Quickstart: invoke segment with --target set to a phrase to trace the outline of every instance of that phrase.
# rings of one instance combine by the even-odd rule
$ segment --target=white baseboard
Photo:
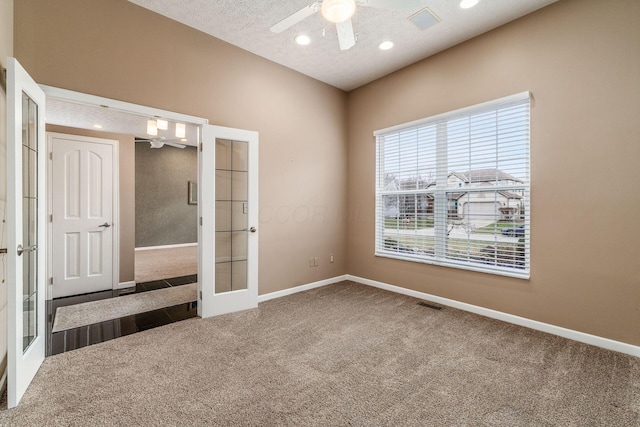
[[[573,340],[637,357],[640,357],[640,346],[633,345],[585,333],[549,324],[490,309],[461,302],[380,282],[347,274],[344,280],[349,280],[362,284],[433,302],[495,319],[541,331]]]
[[[122,282],[118,284],[116,289],[123,289],[136,286],[136,282],[134,281],[130,281],[126,282]]]
[[[189,247],[198,246],[197,242],[193,243],[177,244],[168,245],[156,246],[143,247],[139,247],[135,248],[135,251],[156,250],[154,249],[169,249],[174,248]]]
[[[324,286],[331,284],[338,283],[347,280],[347,275],[343,275],[336,277],[315,282],[299,286],[258,296],[258,303],[264,302],[273,299],[282,297],[296,293],[305,291]]]

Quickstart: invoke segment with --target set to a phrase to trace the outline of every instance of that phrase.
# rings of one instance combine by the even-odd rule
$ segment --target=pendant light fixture
[[[158,129],[157,124],[155,120],[148,120],[147,123],[147,134],[153,136],[157,136],[158,134]]]
[[[186,136],[186,125],[181,123],[176,123],[176,130],[175,134],[176,138],[185,138]]]

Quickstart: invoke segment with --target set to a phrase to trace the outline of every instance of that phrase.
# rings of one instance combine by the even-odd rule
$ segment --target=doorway
[[[57,123],[47,106],[56,102],[64,103],[66,109],[65,118],[73,118],[73,122],[57,122],[62,126],[72,126],[88,129],[99,127],[94,125],[78,126],[77,119],[82,118],[93,123],[96,117],[110,116],[106,123],[117,127],[134,118],[144,117],[148,135],[152,121],[157,126],[159,120],[166,118],[181,124],[180,128],[187,136],[191,128],[197,138],[184,137],[187,141],[192,140],[198,148],[198,242],[198,282],[196,286],[197,315],[204,317],[256,307],[258,294],[257,259],[258,240],[257,231],[258,207],[257,199],[258,133],[208,125],[205,119],[46,86],[38,86],[14,58],[7,58],[7,114],[8,118],[7,163],[7,220],[9,253],[7,267],[8,289],[8,399],[10,408],[17,405],[44,359],[46,318],[44,314],[45,298],[50,305],[53,295],[51,284],[55,282],[52,271],[47,264],[51,251],[47,242],[47,219],[51,214],[47,205],[46,189],[47,181],[44,173],[35,173],[32,181],[37,184],[33,204],[23,200],[23,193],[31,200],[30,187],[25,194],[25,175],[27,186],[31,185],[31,174],[23,175],[23,164],[34,159],[34,167],[28,166],[24,170],[37,171],[47,163],[45,137],[45,112],[48,122]],[[248,142],[248,199],[241,209],[246,218],[246,228],[230,231],[247,233],[246,286],[242,289],[216,290],[216,178],[216,144],[218,140],[241,141]],[[123,322],[113,322],[113,337],[122,336]],[[33,129],[35,137],[32,144],[28,139],[28,129]],[[34,101],[33,115],[26,99],[23,95]],[[37,240],[30,239],[29,227],[33,227]],[[34,302],[33,309],[25,304],[25,296]],[[24,262],[23,253],[30,254],[28,263]],[[84,310],[90,316],[94,311]],[[25,322],[25,313],[29,320]]]
[[[157,145],[147,139],[136,138],[135,147],[135,261],[134,276],[137,285],[144,284],[147,288],[166,287],[177,281],[197,281],[198,265],[198,208],[197,204],[198,160],[198,152],[196,147],[176,143]]]
[[[136,150],[144,148],[154,157],[166,157],[170,160],[163,170],[143,170],[141,176],[171,177],[175,161],[174,153],[189,153],[190,180],[196,181],[198,174],[197,149],[189,143],[188,138],[196,138],[191,144],[197,144],[198,126],[187,124],[183,143],[154,144],[157,148],[149,149],[149,140],[139,141],[142,132],[147,132],[148,117],[125,117],[125,113],[117,112],[119,127],[110,126],[109,115],[100,109],[95,115],[90,107],[51,100],[47,115],[51,155],[49,177],[52,212],[50,244],[56,251],[50,250],[51,298],[47,306],[49,315],[47,355],[57,354],[188,318],[197,316],[197,206],[191,206],[192,242],[194,242],[193,269],[188,272],[176,269],[159,279],[134,280],[135,237],[136,169],[138,162]],[[97,282],[103,276],[90,268],[91,253],[79,254],[79,246],[92,244],[91,237],[100,232],[101,243],[112,235],[113,250],[106,245],[100,251],[90,247],[83,249],[103,255],[100,260],[94,260],[100,266],[106,267],[113,260],[114,267],[111,281],[103,280],[94,287],[90,287],[92,279]],[[104,210],[111,214],[98,218],[95,212],[91,213],[94,228],[83,223],[81,216],[96,210],[96,203],[102,203],[113,193],[113,209],[105,204]],[[171,193],[166,182],[159,182],[159,187],[149,196],[153,200],[163,200],[163,194]],[[73,223],[80,231],[70,230],[71,237],[60,235],[60,220]],[[111,190],[108,194],[104,191],[92,199],[90,192],[99,185]],[[180,201],[187,205],[186,181],[180,187]],[[105,174],[106,165],[113,158],[113,174]],[[68,110],[74,111],[74,121],[67,121]],[[99,150],[105,146],[111,146],[113,151]],[[166,133],[159,132],[158,138],[167,137]],[[171,268],[171,262],[164,261],[163,265]],[[165,127],[172,128],[173,122],[168,121]],[[64,207],[55,212],[56,203]],[[139,128],[132,127],[129,123],[139,123]],[[169,206],[170,212],[177,211],[176,207]],[[126,267],[117,268],[119,261]],[[65,286],[68,279],[73,286]],[[125,132],[137,132],[128,136]],[[124,249],[117,250],[121,243]],[[81,162],[86,158],[92,162]]]

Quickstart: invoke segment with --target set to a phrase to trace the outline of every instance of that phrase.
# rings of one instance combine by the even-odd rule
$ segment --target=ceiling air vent
[[[441,21],[429,8],[425,8],[406,18],[414,24],[421,30],[425,30],[438,23]]]

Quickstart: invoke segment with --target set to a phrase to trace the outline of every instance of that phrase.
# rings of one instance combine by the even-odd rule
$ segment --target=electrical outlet
[[[319,265],[318,258],[319,257],[314,257],[314,266],[318,267],[317,266]]]
[[[312,257],[310,258],[309,259],[309,267],[314,267],[314,258]]]
[[[331,254],[329,256],[329,261],[330,263],[334,263],[335,261],[334,256],[335,255]]]

